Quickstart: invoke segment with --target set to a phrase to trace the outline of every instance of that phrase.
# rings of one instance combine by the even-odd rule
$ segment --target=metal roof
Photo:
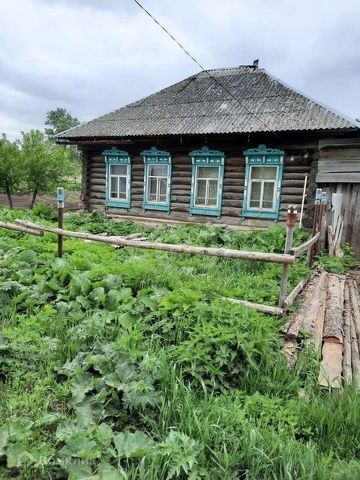
[[[270,131],[289,131],[351,129],[358,129],[357,125],[350,120],[300,93],[274,77],[263,69],[246,66],[240,66],[236,68],[218,69],[199,73],[138,101],[76,127],[70,129],[57,135],[57,139],[146,136],[159,135],[261,132]]]

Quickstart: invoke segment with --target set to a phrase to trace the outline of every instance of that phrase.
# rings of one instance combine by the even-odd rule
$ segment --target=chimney
[[[257,59],[253,61],[253,68],[256,68],[254,69],[258,68],[259,63],[259,59]]]

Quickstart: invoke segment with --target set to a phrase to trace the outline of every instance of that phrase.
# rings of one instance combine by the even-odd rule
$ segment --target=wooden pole
[[[319,238],[320,236],[320,232],[317,232],[314,236],[302,244],[300,246],[291,248],[290,252],[289,253],[296,256],[304,252],[310,248]]]
[[[297,211],[295,206],[289,206],[287,214],[287,230],[284,254],[289,254],[292,247],[293,237],[296,221],[297,215]],[[288,282],[289,270],[289,265],[284,263],[282,274],[280,288],[279,302],[278,306],[283,309],[284,303],[286,298]]]
[[[307,185],[308,175],[305,175],[303,191],[301,207],[300,217],[299,224],[299,228],[302,228],[302,222],[304,209],[304,205],[306,196],[306,189]]]
[[[57,196],[58,218],[58,227],[59,229],[63,229],[63,220],[64,198],[64,190],[62,187],[58,187],[57,190]],[[58,236],[58,257],[62,259],[63,253],[63,235],[59,233]]]
[[[294,256],[287,254],[269,253],[263,252],[247,251],[219,248],[179,245],[145,241],[127,239],[118,237],[114,238],[110,236],[106,237],[83,232],[76,232],[43,225],[35,224],[31,222],[25,222],[28,227],[42,231],[61,235],[74,238],[78,238],[127,247],[133,247],[143,249],[159,250],[194,255],[199,255],[241,259],[257,261],[264,261],[283,264],[293,264],[295,260]]]
[[[317,233],[319,213],[320,203],[321,205],[321,199],[322,189],[318,189],[316,190],[315,199],[314,216],[313,220],[312,233],[312,238]],[[308,251],[308,256],[307,258],[309,267],[311,267],[313,262],[313,259],[315,251],[315,247],[313,245]]]
[[[343,328],[344,332],[343,353],[343,376],[345,384],[352,384],[352,375],[351,352],[351,307],[349,291],[349,287],[346,282],[344,293],[344,323]]]
[[[284,312],[282,308],[270,306],[262,304],[259,304],[252,302],[227,297],[223,297],[224,299],[233,303],[239,304],[244,306],[250,308],[254,309],[262,313],[272,314],[273,315],[282,316]]]
[[[0,221],[0,228],[3,228],[11,230],[19,231],[23,233],[26,233],[38,236],[42,236],[44,232],[27,226],[23,226],[15,224],[10,222],[6,222]]]

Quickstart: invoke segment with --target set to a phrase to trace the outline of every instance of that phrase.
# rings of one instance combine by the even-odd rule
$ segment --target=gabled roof
[[[262,69],[249,66],[242,66],[235,68],[209,70],[211,77],[205,72],[201,72],[149,96],[98,118],[58,134],[57,138],[62,139],[145,136],[160,135],[263,132],[268,131],[295,131],[320,130],[357,129],[357,125],[350,120],[294,90]]]

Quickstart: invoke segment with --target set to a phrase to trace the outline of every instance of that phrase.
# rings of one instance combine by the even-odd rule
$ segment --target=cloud
[[[83,121],[108,112],[182,79],[198,71],[196,66],[132,0],[0,0],[1,13],[0,30],[0,130],[14,137],[23,129],[43,128],[46,112],[59,106],[67,108]],[[360,18],[360,3],[356,0],[322,0],[314,1],[274,0],[143,0],[144,5],[208,68],[251,63],[254,58],[260,58],[260,64],[276,76],[309,95],[352,117],[360,116],[360,91],[358,87],[360,74],[360,30],[358,26]]]

